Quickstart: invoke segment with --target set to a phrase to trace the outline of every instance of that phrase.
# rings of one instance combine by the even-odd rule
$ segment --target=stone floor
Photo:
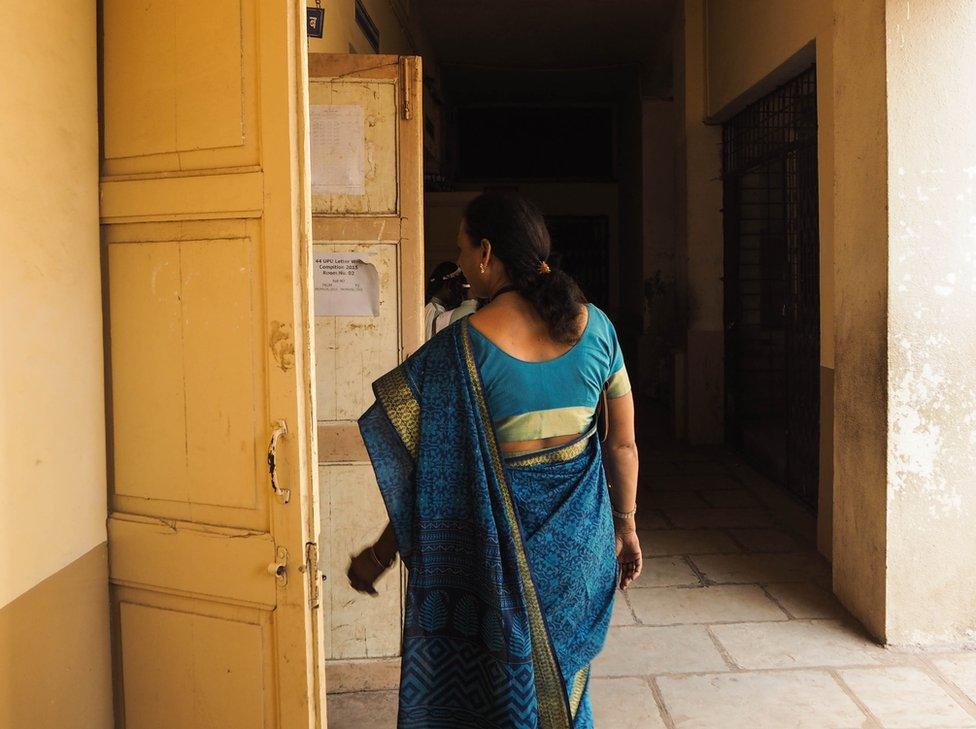
[[[976,653],[914,653],[889,651],[873,644],[830,594],[830,565],[814,551],[814,520],[775,487],[724,450],[642,450],[639,528],[646,559],[643,576],[626,594],[618,591],[612,625],[605,648],[593,665],[592,696],[597,729],[705,729],[976,728]],[[396,691],[375,691],[329,695],[329,729],[389,729],[396,725]]]

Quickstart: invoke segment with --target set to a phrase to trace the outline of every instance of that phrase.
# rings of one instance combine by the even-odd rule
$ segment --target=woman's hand
[[[641,574],[643,561],[641,548],[636,530],[630,530],[626,531],[618,530],[615,537],[617,561],[621,571],[619,588],[625,591],[631,583]]]
[[[382,567],[371,553],[372,547],[368,547],[356,555],[352,556],[347,574],[351,586],[357,591],[372,595],[379,595],[374,586],[376,581],[389,567]]]

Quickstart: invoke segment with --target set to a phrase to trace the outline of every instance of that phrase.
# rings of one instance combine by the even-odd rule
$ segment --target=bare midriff
[[[559,446],[574,440],[578,435],[571,435],[554,436],[547,438],[531,440],[506,442],[500,444],[503,453],[508,454],[512,454],[532,451]]]

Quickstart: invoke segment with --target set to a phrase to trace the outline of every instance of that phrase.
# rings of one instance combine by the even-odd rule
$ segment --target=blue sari
[[[372,384],[377,400],[358,421],[395,534],[398,550],[409,572],[403,632],[398,729],[590,729],[593,725],[588,688],[590,663],[601,650],[609,626],[617,575],[612,521],[599,441],[590,431],[561,446],[507,458],[500,450],[472,350],[467,318],[444,329],[398,367]]]

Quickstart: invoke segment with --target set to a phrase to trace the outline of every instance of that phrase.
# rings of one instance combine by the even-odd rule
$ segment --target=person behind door
[[[426,303],[424,311],[424,334],[425,340],[429,340],[434,334],[434,324],[436,317],[448,309],[456,307],[460,301],[460,294],[451,283],[449,277],[459,270],[456,264],[449,261],[443,261],[437,265],[427,281],[426,292]]]
[[[642,555],[634,524],[638,469],[631,390],[614,327],[600,308],[586,302],[572,278],[547,264],[551,244],[542,215],[533,204],[514,194],[486,193],[466,207],[458,235],[458,263],[476,294],[490,299],[486,306],[436,335],[405,362],[373,383],[376,401],[358,421],[390,519],[378,541],[352,558],[347,574],[354,589],[376,595],[375,580],[400,557],[408,569],[398,716],[398,729],[441,727],[505,727],[509,729],[590,729],[589,667],[605,642],[617,586],[625,590],[642,572]],[[596,434],[595,409],[605,387],[608,396],[609,434],[602,444]]]
[[[477,311],[480,305],[479,300],[472,290],[471,286],[464,277],[461,269],[457,268],[456,272],[447,277],[450,283],[456,287],[460,303],[454,308],[446,310],[435,318],[433,328],[435,333],[439,332],[454,322]]]

